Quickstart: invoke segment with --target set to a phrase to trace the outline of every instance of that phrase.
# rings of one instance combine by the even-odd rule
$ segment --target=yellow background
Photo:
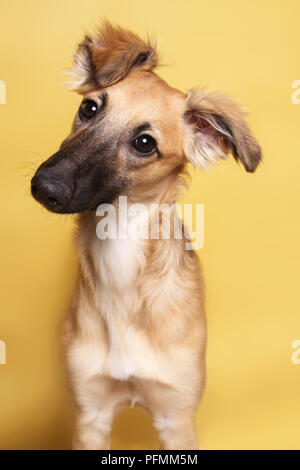
[[[208,349],[207,357],[208,377],[206,392],[197,416],[200,446],[204,449],[294,449],[299,448],[300,367],[291,362],[291,343],[300,337],[299,280],[299,257],[300,105],[291,104],[292,82],[300,78],[299,0],[270,1],[132,0],[0,0],[0,79],[6,82],[8,103],[0,106],[0,181],[1,259],[0,337],[7,345],[7,365],[0,365],[0,449],[58,449],[71,447],[72,410],[62,363],[59,336],[60,326],[67,310],[76,274],[76,258],[72,243],[72,217],[50,215],[30,198],[29,179],[38,164],[53,153],[68,132],[80,98],[64,89],[62,71],[71,64],[73,50],[83,33],[98,24],[101,18],[109,19],[142,34],[150,32],[156,35],[165,67],[160,68],[160,75],[173,85],[183,90],[193,86],[203,86],[229,93],[241,102],[249,113],[249,122],[263,149],[264,161],[256,174],[247,174],[233,161],[222,162],[208,173],[193,172],[192,183],[184,201],[205,204],[205,244],[200,253],[207,284]],[[114,423],[113,447],[118,449],[157,448],[157,438],[148,415],[143,410],[123,410]]]

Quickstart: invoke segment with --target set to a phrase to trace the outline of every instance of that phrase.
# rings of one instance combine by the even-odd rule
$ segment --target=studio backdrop
[[[157,39],[162,64],[157,72],[170,84],[183,91],[196,86],[227,93],[239,101],[248,114],[248,122],[262,148],[263,160],[255,174],[246,173],[232,158],[220,162],[208,171],[191,170],[191,183],[181,202],[204,205],[204,241],[198,252],[205,273],[208,332],[207,361],[208,376],[204,397],[197,414],[199,445],[203,449],[299,449],[300,391],[300,304],[299,300],[300,232],[299,212],[300,144],[300,40],[299,29],[300,5],[298,0],[265,0],[261,1],[143,0],[0,0],[0,261],[0,449],[67,449],[71,447],[73,420],[71,400],[62,359],[61,326],[68,310],[77,271],[77,263],[72,238],[74,217],[50,214],[33,200],[30,194],[30,180],[39,164],[55,152],[70,130],[71,120],[82,99],[64,88],[64,70],[71,66],[73,52],[84,33],[96,28],[104,18],[134,31],[143,37],[149,34]],[[141,449],[158,448],[158,440],[146,410],[127,408],[118,415],[114,424],[113,449]]]

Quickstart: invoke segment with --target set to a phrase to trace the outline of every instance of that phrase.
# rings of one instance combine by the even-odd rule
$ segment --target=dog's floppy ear
[[[130,31],[121,28],[112,26],[109,22],[105,22],[95,37],[86,36],[81,44],[79,45],[74,58],[74,66],[70,73],[72,80],[69,84],[71,89],[75,89],[80,93],[85,93],[90,90],[97,88],[104,88],[113,84],[124,78],[133,67],[137,67],[144,70],[151,70],[155,68],[158,61],[158,57],[156,49],[150,40],[144,41]]]
[[[188,93],[186,101],[186,109],[184,117],[186,131],[185,136],[185,153],[188,159],[195,165],[201,167],[205,167],[212,161],[226,157],[228,153],[232,154],[236,160],[240,160],[245,168],[249,172],[254,172],[261,159],[261,149],[244,120],[244,114],[236,103],[232,99],[218,93],[207,93],[203,90],[193,90]]]

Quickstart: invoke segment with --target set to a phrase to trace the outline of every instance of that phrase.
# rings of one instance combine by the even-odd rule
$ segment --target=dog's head
[[[188,161],[199,167],[204,167],[211,162],[230,153],[241,162],[247,171],[254,172],[261,158],[260,148],[244,121],[243,114],[234,102],[223,95],[194,90],[186,94],[172,88],[153,72],[157,64],[157,54],[153,45],[122,29],[106,24],[95,38],[86,37],[76,52],[73,72],[77,91],[83,95],[83,100],[75,117],[71,133],[62,144],[59,151],[41,165],[32,179],[32,195],[51,211],[62,213],[73,213],[95,209],[99,204],[112,202],[121,194],[142,194],[170,177],[177,176]]]

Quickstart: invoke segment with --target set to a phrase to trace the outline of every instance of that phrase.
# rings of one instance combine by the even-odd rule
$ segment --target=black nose
[[[71,198],[71,189],[65,182],[61,181],[55,180],[53,176],[46,174],[49,172],[41,170],[37,172],[31,181],[31,192],[34,198],[41,203],[50,210],[56,212],[60,212],[69,202]]]

